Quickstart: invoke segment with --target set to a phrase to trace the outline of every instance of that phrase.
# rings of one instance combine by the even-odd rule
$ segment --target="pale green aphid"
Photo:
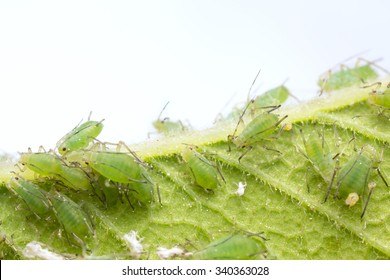
[[[359,58],[356,63],[355,67],[350,68],[342,64],[340,66],[340,70],[336,72],[333,72],[330,70],[323,74],[318,81],[318,85],[321,87],[321,92],[330,92],[353,86],[359,86],[370,80],[378,78],[378,73],[373,69],[372,65],[374,65],[378,68],[383,70],[387,72],[387,71],[376,65],[374,63],[361,58]],[[365,65],[359,66],[359,62],[363,60],[367,63]]]
[[[388,187],[388,184],[378,166],[381,160],[379,158],[375,149],[371,146],[368,145],[363,147],[360,151],[350,158],[340,170],[337,179],[336,191],[334,196],[344,198],[347,206],[352,207],[357,203],[360,197],[364,197],[367,189],[368,191],[368,196],[367,196],[361,218],[364,216],[372,193],[376,185],[375,182],[369,182],[370,173],[372,169],[376,170],[386,186]]]
[[[386,109],[390,109],[390,82],[385,89],[386,90],[381,91],[377,90],[381,87],[382,83],[381,82],[377,82],[372,85],[366,86],[364,87],[370,87],[376,85],[377,85],[377,88],[370,93],[368,98],[368,102],[371,104],[376,105],[382,107]]]
[[[211,260],[246,260],[257,259],[261,255],[267,252],[265,245],[260,241],[253,238],[249,235],[245,235],[241,233],[236,233],[238,234],[229,235],[221,238],[211,243],[206,247],[204,249],[194,253],[193,256],[194,259]]]
[[[62,226],[66,234],[71,236],[80,244],[78,245],[83,245],[84,241],[90,236],[94,235],[94,225],[88,213],[84,211],[80,205],[76,203],[64,194],[58,192],[54,192],[49,194],[49,199],[53,208],[55,214],[59,222]]]
[[[21,153],[19,161],[20,164],[37,173],[44,176],[52,176],[59,173],[62,167],[63,163],[61,159],[52,152],[46,153],[48,152],[40,152],[44,149],[41,146],[38,153],[33,153],[29,147],[28,153]]]
[[[186,131],[188,131],[188,127],[184,126],[184,125],[180,120],[178,121],[172,121],[168,118],[161,119],[161,116],[163,112],[169,103],[168,101],[165,106],[164,106],[157,119],[152,123],[154,128],[160,133],[161,133],[165,135],[172,135],[180,133]]]
[[[75,151],[86,148],[95,138],[99,135],[103,128],[102,120],[98,122],[96,121],[92,121],[88,120],[88,121],[81,124],[77,126],[64,136],[58,141],[56,146],[59,153],[63,155],[70,152]]]
[[[336,166],[335,156],[332,156],[329,147],[325,141],[323,134],[321,138],[315,134],[310,134],[306,140],[303,134],[302,130],[300,130],[305,150],[304,156],[308,159],[314,169],[323,179],[327,183],[331,185],[335,177],[337,171]],[[327,195],[325,199],[327,199]]]
[[[218,173],[221,177],[223,181],[225,181],[218,167],[213,164],[200,153],[195,150],[194,147],[187,145],[183,150],[181,154],[183,159],[186,163],[194,179],[195,183],[207,191],[212,191],[216,189],[219,184]]]
[[[53,177],[60,180],[64,185],[70,188],[77,190],[86,190],[90,189],[90,180],[87,174],[82,170],[80,168],[67,166],[63,160],[58,156],[52,152],[44,152],[32,153],[30,149],[28,153],[22,153],[19,161],[22,165],[39,174],[45,176]]]
[[[49,215],[51,210],[49,201],[47,197],[47,193],[38,186],[37,185],[18,176],[13,176],[10,180],[7,185],[8,189],[10,190],[21,198],[35,215],[36,215],[40,218],[45,218]]]
[[[286,101],[291,94],[287,88],[283,85],[281,85],[266,92],[258,96],[254,99],[253,106],[255,107],[276,106],[280,105],[286,102]]]
[[[270,113],[281,106],[268,106],[262,108],[272,108],[272,109],[264,113],[259,114],[248,123],[237,137],[236,134],[239,125],[242,120],[245,113],[250,104],[254,102],[253,98],[252,100],[246,107],[241,115],[234,132],[232,135],[228,135],[228,143],[233,142],[237,147],[241,149],[245,148],[248,150],[240,156],[238,160],[240,161],[247,152],[252,149],[254,144],[270,138],[271,136],[276,130],[278,126],[282,121],[288,117],[287,115],[280,119],[278,115]],[[282,126],[281,131],[284,126]],[[277,138],[278,136],[274,137]],[[230,144],[229,149],[230,151]]]

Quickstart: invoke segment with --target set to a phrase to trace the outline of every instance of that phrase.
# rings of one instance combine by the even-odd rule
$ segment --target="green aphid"
[[[83,210],[81,206],[62,193],[57,192],[49,193],[49,199],[53,208],[55,214],[59,222],[62,226],[67,236],[69,237],[69,235],[75,239],[79,244],[79,245],[83,245],[84,241],[89,237],[94,235],[94,225],[91,218],[87,212]]]
[[[386,90],[381,91],[377,90],[381,87],[382,83],[379,82],[365,87],[370,87],[374,85],[377,85],[377,88],[370,93],[368,98],[368,102],[371,104],[379,106],[383,108],[388,109],[390,108],[390,82],[385,89]]]
[[[378,78],[378,73],[374,70],[371,63],[368,63],[362,66],[356,66],[353,68],[342,67],[339,71],[332,73],[330,70],[320,77],[318,84],[321,89],[321,93],[324,92],[330,92],[353,86],[360,86],[367,81]]]
[[[361,218],[364,216],[372,193],[376,185],[375,182],[369,182],[371,170],[375,169],[387,187],[389,186],[378,166],[379,162],[381,161],[378,157],[377,153],[373,147],[367,145],[360,150],[360,151],[350,158],[340,170],[337,179],[337,185],[334,197],[340,197],[345,200],[346,205],[350,207],[354,206],[359,201],[360,197],[364,197],[366,194],[367,189],[368,191],[368,196],[367,196]]]
[[[106,208],[112,206],[116,205],[119,199],[120,195],[120,191],[116,184],[111,181],[105,177],[99,174],[98,174],[92,182],[92,187],[93,191],[99,199],[104,204]]]
[[[310,134],[306,140],[301,129],[301,134],[305,150],[304,155],[309,161],[314,169],[323,179],[327,183],[331,185],[335,177],[337,169],[336,168],[336,162],[335,158],[339,155],[332,156],[329,147],[325,141],[323,134],[321,138],[315,134]],[[327,195],[325,199],[327,199]]]
[[[103,120],[98,122],[96,121],[92,121],[88,120],[88,121],[81,124],[77,126],[64,136],[58,141],[56,146],[59,153],[63,155],[70,152],[75,151],[82,149],[87,148],[90,143],[100,134],[103,128],[103,123],[102,125]]]
[[[263,242],[259,240],[255,240],[252,236],[239,233],[236,234],[225,236],[211,243],[203,249],[193,254],[193,259],[210,260],[251,260],[256,259],[263,255],[267,252],[266,248]]]
[[[19,163],[24,166],[40,175],[47,176],[52,176],[60,172],[63,165],[63,162],[58,156],[51,152],[47,153],[48,152],[40,152],[44,149],[41,146],[38,153],[32,153],[30,147],[28,153],[21,153],[20,156]]]
[[[200,153],[196,151],[192,146],[186,146],[183,150],[181,154],[183,159],[186,163],[194,179],[195,183],[207,191],[214,191],[217,187],[219,185],[218,172],[224,182],[225,181],[218,167],[213,164]]]
[[[126,153],[105,151],[85,151],[83,157],[84,162],[89,166],[95,171],[105,177],[115,182],[127,184],[128,183],[146,183],[140,163],[132,156]]]
[[[169,101],[163,108],[159,115],[157,119],[152,123],[154,128],[160,133],[166,135],[173,135],[181,133],[189,130],[180,120],[178,121],[172,121],[167,118],[161,119],[161,116],[163,112],[169,103]]]
[[[50,203],[47,197],[47,193],[38,186],[37,185],[18,176],[13,176],[10,180],[7,185],[8,189],[14,193],[22,199],[26,204],[32,212],[40,218],[44,218],[48,217],[51,211]]]
[[[28,153],[22,153],[19,162],[24,166],[35,172],[40,175],[47,176],[60,180],[65,186],[71,188],[75,190],[87,190],[91,188],[90,184],[90,180],[86,172],[77,167],[73,167],[67,166],[63,160],[58,156],[51,152],[44,152],[32,153],[30,149]]]
[[[283,85],[272,89],[260,95],[255,98],[252,106],[256,109],[256,107],[275,106],[281,105],[281,104],[285,103],[289,96],[291,95],[288,89]]]
[[[238,158],[239,162],[247,152],[252,149],[254,144],[258,143],[264,140],[269,140],[274,133],[277,129],[280,123],[288,117],[287,115],[281,118],[276,114],[270,113],[281,106],[268,106],[262,108],[272,108],[272,109],[264,113],[259,114],[248,123],[241,132],[238,136],[236,136],[237,130],[239,125],[242,120],[245,113],[250,104],[249,102],[247,106],[244,110],[241,115],[234,132],[232,135],[228,135],[228,143],[233,142],[237,148],[242,149],[246,148],[247,150]],[[284,125],[279,129],[279,133],[284,129]],[[229,146],[229,152],[230,150],[230,144]],[[275,138],[279,137],[277,135]],[[254,100],[250,101],[253,102]]]

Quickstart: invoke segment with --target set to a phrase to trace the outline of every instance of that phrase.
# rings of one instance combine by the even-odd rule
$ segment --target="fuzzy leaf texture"
[[[379,154],[383,151],[382,161],[379,166],[384,177],[388,179],[390,175],[390,150],[387,145],[390,139],[390,120],[377,114],[378,108],[366,102],[370,89],[355,87],[324,95],[320,98],[289,107],[282,107],[275,112],[281,116],[288,115],[287,121],[293,124],[293,130],[282,132],[279,138],[261,141],[238,162],[244,150],[234,147],[228,152],[227,136],[233,133],[237,121],[221,121],[209,130],[188,132],[172,137],[163,137],[156,141],[148,141],[131,147],[145,161],[154,167],[150,174],[154,183],[159,186],[162,205],[157,200],[146,207],[138,207],[133,211],[127,203],[119,203],[106,209],[91,193],[71,192],[67,194],[75,201],[85,205],[95,224],[96,237],[86,240],[87,251],[68,242],[55,219],[42,220],[33,215],[20,198],[9,192],[5,185],[11,176],[10,171],[15,170],[13,162],[1,159],[0,167],[0,259],[26,258],[22,252],[29,242],[38,241],[51,251],[69,258],[100,258],[125,259],[135,257],[123,236],[133,230],[142,238],[143,252],[141,259],[157,259],[156,247],[172,248],[179,244],[194,252],[220,237],[240,230],[254,233],[265,232],[268,259],[390,259],[390,192],[373,168],[370,173],[370,181],[375,181],[377,185],[373,192],[364,217],[360,219],[367,193],[354,207],[348,208],[342,199],[333,198],[334,189],[326,202],[322,203],[328,186],[302,153],[304,149],[299,129],[301,128],[305,136],[322,133],[333,156],[340,152],[339,161],[341,166],[355,153],[354,146],[358,149],[368,144],[374,147]],[[197,145],[204,155],[219,166],[226,182],[221,184],[213,193],[208,193],[196,185],[185,163],[181,158],[182,143]],[[236,192],[239,181],[247,185],[244,195],[238,196]],[[354,131],[356,140],[349,143]],[[22,175],[33,180],[34,175]],[[238,132],[245,126],[240,125]]]

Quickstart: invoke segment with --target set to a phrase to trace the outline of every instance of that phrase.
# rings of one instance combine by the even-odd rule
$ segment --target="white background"
[[[103,132],[99,138],[105,141],[123,140],[129,143],[139,142],[147,138],[147,133],[153,130],[151,123],[156,118],[166,102],[171,101],[164,114],[172,119],[189,120],[194,127],[200,129],[211,126],[217,114],[246,99],[249,86],[258,70],[262,71],[256,86],[260,92],[279,85],[288,77],[287,85],[294,94],[304,99],[314,96],[318,88],[316,84],[319,75],[339,62],[357,53],[366,51],[363,56],[368,59],[383,58],[381,65],[390,70],[390,48],[389,43],[390,1],[342,1],[338,0],[314,1],[252,1],[248,0],[232,1],[145,1],[10,1],[0,1],[0,151],[11,153],[22,152],[30,146],[35,150],[41,145],[54,149],[57,140],[93,111],[92,118],[98,120],[105,118]]]

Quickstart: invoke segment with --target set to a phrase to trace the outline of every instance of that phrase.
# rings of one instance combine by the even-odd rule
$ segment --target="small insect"
[[[378,166],[381,160],[379,158],[375,149],[371,146],[368,145],[363,147],[360,151],[350,158],[340,170],[338,176],[336,189],[334,197],[342,197],[345,201],[346,205],[350,207],[354,206],[358,201],[360,197],[364,197],[366,190],[368,190],[368,194],[361,216],[363,218],[373,191],[376,185],[375,182],[369,182],[369,179],[371,170],[376,170],[379,175],[386,186],[388,187],[388,183],[380,170]]]
[[[91,188],[90,184],[90,180],[86,172],[81,169],[77,167],[71,167],[67,165],[61,158],[52,151],[46,152],[41,152],[42,148],[40,146],[40,151],[37,153],[32,153],[30,148],[28,153],[22,153],[19,161],[22,165],[39,174],[45,176],[53,177],[60,180],[64,185],[70,188],[77,190],[87,190]]]
[[[336,72],[332,73],[332,69],[323,74],[318,81],[318,85],[320,86],[320,95],[324,92],[330,92],[353,86],[358,86],[365,82],[369,80],[375,79],[378,77],[378,73],[374,70],[372,66],[374,66],[379,69],[387,73],[387,71],[373,62],[371,62],[362,58],[358,58],[353,68],[348,67],[343,64],[340,64],[340,70]],[[363,61],[367,63],[359,67],[359,63]]]
[[[373,91],[369,94],[368,101],[370,104],[379,106],[380,107],[386,109],[390,109],[390,82],[387,86],[384,91],[379,91],[379,89],[382,85],[382,82],[378,82],[371,85],[364,87],[371,87],[375,85],[377,85],[376,89],[372,90]]]
[[[247,184],[245,183],[240,182],[237,184],[238,188],[237,191],[234,193],[237,194],[239,196],[240,196],[244,195],[246,187],[247,187]]]
[[[124,143],[120,142],[119,145],[122,146],[129,150],[130,154],[121,152],[103,151],[105,150],[97,151],[90,150],[84,152],[83,161],[95,171],[106,178],[114,182],[119,183],[117,186],[120,190],[120,192],[124,194],[130,205],[133,208],[128,196],[130,191],[140,204],[153,201],[153,185],[144,167],[146,164],[141,161]]]
[[[184,125],[180,120],[175,122],[170,120],[167,118],[161,119],[161,116],[163,112],[166,108],[169,103],[170,102],[167,102],[160,113],[157,119],[152,123],[154,128],[160,133],[164,134],[165,135],[172,135],[180,133],[189,130],[189,128]]]
[[[283,85],[273,88],[262,94],[254,98],[253,107],[255,108],[259,108],[269,106],[275,106],[275,107],[282,104],[286,102],[289,96],[291,96],[295,99],[298,100],[296,97],[291,94],[287,87]]]
[[[94,225],[88,213],[82,209],[82,207],[78,204],[65,195],[56,191],[54,191],[48,196],[52,206],[57,219],[62,226],[67,237],[69,237],[68,234],[76,240],[79,245],[84,245],[84,240],[90,236],[95,234],[94,231]]]
[[[310,134],[306,140],[305,138],[302,129],[300,131],[304,146],[306,152],[301,152],[309,161],[316,172],[318,174],[322,177],[325,182],[331,185],[333,182],[337,171],[336,164],[336,159],[338,155],[332,156],[329,147],[325,141],[323,132],[321,138],[314,134]],[[309,191],[309,185],[308,188]]]
[[[100,134],[103,128],[102,120],[98,122],[89,120],[90,116],[89,115],[88,121],[78,125],[69,132],[58,141],[56,146],[59,153],[63,155],[70,152],[75,151],[82,149],[87,148],[90,143]]]
[[[239,157],[238,161],[240,161],[246,153],[250,151],[253,147],[253,145],[264,140],[268,139],[276,130],[279,124],[288,117],[287,115],[279,119],[278,115],[271,113],[273,111],[279,108],[281,106],[269,106],[263,107],[263,109],[268,108],[272,109],[264,113],[259,114],[248,123],[237,137],[236,135],[239,125],[242,120],[245,113],[250,104],[249,102],[248,104],[242,113],[235,129],[232,135],[228,135],[228,143],[233,142],[238,148],[242,149],[246,148],[247,150]],[[279,133],[275,138],[278,138],[279,134],[284,128],[284,126],[282,126],[279,131]],[[231,149],[229,143],[229,152]],[[251,102],[254,102],[253,98]],[[279,151],[273,150],[275,151],[280,153]],[[273,149],[265,148],[271,150]]]
[[[19,161],[20,164],[37,173],[44,176],[53,176],[54,174],[58,174],[61,170],[63,162],[60,158],[51,151],[46,152],[41,145],[37,153],[33,153],[30,148],[29,148],[27,153],[21,153]]]
[[[207,192],[213,192],[217,187],[220,183],[219,182],[217,172],[225,183],[225,180],[221,172],[217,166],[213,164],[200,153],[195,150],[193,146],[186,145],[181,154],[183,159],[186,163],[194,179],[195,183],[201,187]]]
[[[35,184],[22,178],[18,176],[13,176],[8,183],[7,186],[11,191],[23,199],[23,200],[33,213],[40,218],[47,218],[51,211],[50,203],[48,199],[45,191]]]
[[[263,241],[267,240],[259,234],[253,235],[247,235],[240,233],[235,234],[226,236],[219,239],[211,243],[206,247],[204,249],[194,253],[194,259],[211,260],[245,260],[256,259],[260,255],[264,255],[267,251],[265,245],[260,240],[256,240],[251,236],[256,236],[260,237]]]

